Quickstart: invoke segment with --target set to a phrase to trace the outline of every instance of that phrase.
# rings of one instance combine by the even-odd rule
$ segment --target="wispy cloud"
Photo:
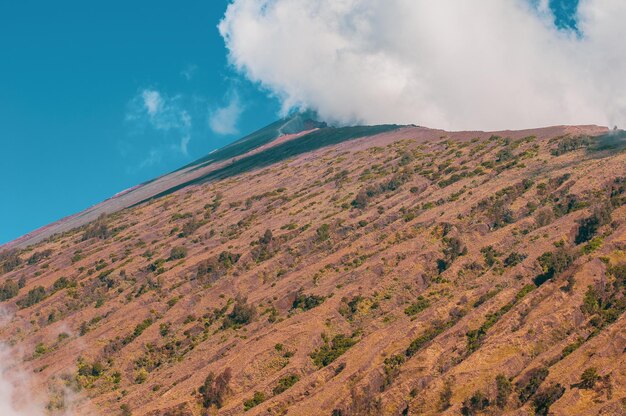
[[[155,138],[155,142],[148,154],[144,156],[136,167],[128,168],[131,172],[153,166],[161,163],[166,153],[172,152],[188,156],[188,147],[192,137],[193,119],[184,96],[180,95],[170,96],[154,88],[147,88],[139,91],[128,103],[126,115],[126,121],[132,125],[136,134],[159,133]],[[127,153],[130,145],[120,146]]]
[[[129,102],[126,120],[137,124],[144,127],[148,126],[156,130],[167,132],[173,130],[184,132],[188,132],[192,126],[192,117],[184,107],[182,95],[177,95],[170,97],[155,89],[143,89]]]
[[[194,64],[190,64],[181,71],[181,76],[182,76],[188,81],[190,81],[193,77],[198,68],[198,66]]]
[[[209,125],[212,131],[220,135],[233,135],[239,133],[238,127],[237,126],[244,108],[237,92],[230,92],[228,95],[228,103],[224,106],[211,111],[209,115]]]

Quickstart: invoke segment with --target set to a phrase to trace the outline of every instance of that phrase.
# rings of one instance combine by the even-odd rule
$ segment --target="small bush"
[[[19,291],[19,285],[12,280],[8,280],[1,285],[0,286],[0,302],[5,301],[14,297],[18,295]]]
[[[327,366],[343,354],[357,342],[353,336],[349,336],[342,334],[338,334],[330,341],[323,335],[324,344],[319,348],[310,354],[314,364],[320,368]]]
[[[278,395],[285,391],[291,387],[299,381],[299,376],[294,374],[285,376],[278,380],[278,384],[273,388],[272,392],[274,395]]]
[[[542,382],[545,380],[549,373],[548,369],[544,367],[541,367],[530,370],[528,374],[521,380],[517,383],[517,387],[519,391],[519,400],[524,404],[528,399],[534,395],[539,388]]]
[[[484,410],[489,407],[490,403],[489,399],[480,391],[476,391],[472,396],[464,401],[461,410],[461,414],[464,416],[474,416],[479,412]]]
[[[600,378],[597,372],[596,368],[591,367],[584,370],[581,376],[581,381],[576,386],[582,389],[592,389]]]
[[[29,291],[26,297],[18,301],[17,304],[20,308],[26,308],[34,305],[42,301],[46,296],[46,291],[41,285]]]
[[[414,316],[426,309],[430,306],[430,301],[422,296],[419,296],[415,302],[414,302],[404,310],[405,314],[409,316]]]
[[[384,363],[384,371],[385,377],[383,381],[383,385],[381,386],[381,390],[383,390],[392,384],[393,380],[400,374],[400,370],[406,359],[404,355],[400,354],[396,354],[389,357],[385,358]]]
[[[507,267],[513,267],[519,264],[524,261],[527,257],[527,255],[515,252],[511,252],[505,259],[504,262],[504,266]]]
[[[176,246],[171,249],[169,259],[172,260],[176,260],[185,258],[187,255],[187,248],[183,246]]]
[[[297,295],[292,305],[292,309],[300,309],[306,311],[320,305],[325,301],[325,297],[321,296],[311,295],[306,295],[300,291]]]
[[[222,325],[222,329],[227,329],[233,327],[237,328],[249,324],[256,316],[256,308],[252,305],[248,305],[245,298],[237,297],[235,304],[232,311],[224,318]]]
[[[319,241],[325,241],[329,239],[330,235],[329,230],[330,228],[328,224],[322,224],[316,231],[317,237]]]
[[[507,377],[503,374],[496,375],[496,399],[495,403],[499,408],[503,408],[507,405],[508,398],[512,391],[512,387],[511,383]]]

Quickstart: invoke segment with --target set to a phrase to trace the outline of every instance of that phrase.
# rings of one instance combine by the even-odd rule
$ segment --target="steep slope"
[[[35,389],[52,412],[68,406],[66,391],[74,391],[78,414],[186,415],[287,414],[293,415],[512,414],[599,415],[626,415],[626,318],[626,157],[623,137],[594,126],[558,127],[516,132],[447,132],[416,127],[319,130],[282,142],[170,188],[162,195],[21,250],[4,252],[0,258],[3,307],[11,314],[0,334],[32,375]]]
[[[84,211],[43,227],[0,247],[1,250],[28,246],[39,242],[53,235],[68,231],[93,221],[102,215],[116,212],[155,197],[165,195],[194,183],[210,180],[216,177],[222,177],[231,172],[238,172],[257,167],[249,161],[280,160],[280,156],[292,156],[328,144],[319,138],[333,138],[339,141],[362,137],[397,128],[399,126],[386,126],[334,128],[315,120],[314,115],[310,113],[302,113],[280,120],[229,145],[217,150],[202,158],[176,171],[126,190]],[[296,138],[304,138],[297,143],[307,142],[309,146],[291,145],[286,143]],[[278,151],[272,150],[275,145],[279,147]],[[288,154],[284,154],[284,149],[288,149]],[[241,167],[243,160],[246,167]]]

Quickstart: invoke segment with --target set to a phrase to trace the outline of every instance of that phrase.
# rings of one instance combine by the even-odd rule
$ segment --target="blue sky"
[[[216,27],[226,8],[226,0],[189,0],[180,8],[168,1],[108,1],[104,2],[19,0],[0,2],[0,159],[0,244],[48,223],[83,209],[124,189],[172,170],[238,137],[233,128],[214,132],[209,123],[210,115],[233,101],[233,96],[238,94],[240,103],[245,107],[235,127],[240,133],[253,130],[274,120],[280,106],[228,68],[224,44]],[[170,127],[137,118],[133,120],[133,106],[145,90],[158,92],[172,112],[185,111],[191,119],[192,127]],[[187,152],[173,150],[185,135],[190,135]]]
[[[86,208],[122,190],[175,169],[276,119],[282,105],[228,64],[226,47],[217,27],[229,3],[225,0],[192,0],[181,3],[157,0],[91,2],[73,0],[47,1],[20,0],[0,2],[0,196],[0,243],[9,241],[36,228]],[[559,26],[573,26],[577,0],[551,0],[550,5],[556,13]]]

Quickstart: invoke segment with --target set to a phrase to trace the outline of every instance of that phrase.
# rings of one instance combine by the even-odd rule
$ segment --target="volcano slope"
[[[398,128],[371,136],[334,142],[325,147],[258,166],[250,164],[206,181],[197,182],[23,249],[6,250],[1,255],[0,297],[6,317],[0,335],[21,368],[32,376],[33,395],[53,414],[72,408],[77,414],[128,415],[376,415],[495,414],[626,415],[626,155],[618,140],[606,147],[607,129],[585,126],[491,133],[475,132],[452,133],[415,127]]]

